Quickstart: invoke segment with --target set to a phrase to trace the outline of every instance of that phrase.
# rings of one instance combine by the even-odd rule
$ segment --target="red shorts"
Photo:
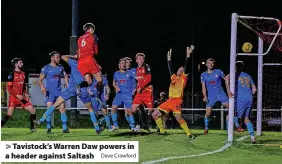
[[[146,105],[146,107],[150,110],[154,109],[153,108],[153,92],[148,91],[146,92],[142,92],[139,94],[137,93],[134,98],[133,103],[133,105],[138,105],[142,104]]]
[[[10,96],[9,99],[8,107],[16,107],[21,106],[23,108],[27,107],[32,105],[32,104],[29,99],[24,98],[21,100],[20,100],[13,96]]]
[[[168,100],[163,103],[159,106],[156,108],[158,109],[166,113],[166,114],[170,112],[171,110],[173,113],[174,114],[181,114],[181,108],[182,102],[183,102],[181,98],[169,98]]]
[[[78,60],[78,69],[83,76],[88,73],[92,75],[97,73],[100,72],[100,68],[98,64],[94,58],[95,57],[88,55],[90,56],[87,56],[83,57]]]

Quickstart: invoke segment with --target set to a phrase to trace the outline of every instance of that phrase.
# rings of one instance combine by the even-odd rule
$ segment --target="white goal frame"
[[[258,56],[258,80],[257,85],[258,89],[257,94],[257,126],[256,131],[257,129],[257,135],[262,135],[262,90],[263,70],[263,66],[280,65],[282,66],[282,64],[280,63],[263,63],[263,56],[267,54],[268,54],[281,30],[281,22],[279,19],[267,17],[244,16],[241,16],[236,13],[233,13],[232,16],[231,26],[230,59],[230,89],[232,93],[235,93],[235,75],[236,67],[235,69],[237,55],[254,56]],[[276,33],[271,33],[267,31],[262,32],[267,35],[274,35],[273,39],[266,51],[267,52],[263,52],[263,43],[262,39],[258,36],[258,53],[237,53],[237,28],[238,22],[240,23],[252,31],[256,31],[253,28],[243,22],[239,20],[239,18],[246,19],[253,19],[270,20],[277,21],[278,25],[279,25]],[[234,128],[234,124],[233,120],[234,116],[234,102],[235,104],[234,98],[230,98],[232,99],[229,99],[228,126],[228,142],[232,142],[233,140]]]

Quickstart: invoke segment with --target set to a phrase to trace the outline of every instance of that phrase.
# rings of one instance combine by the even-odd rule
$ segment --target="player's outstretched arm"
[[[194,49],[194,47],[192,44],[191,46],[186,48],[186,55],[184,69],[184,74],[188,74],[188,65],[191,65],[191,61],[189,60],[192,53]]]
[[[171,48],[167,53],[168,69],[169,69],[170,76],[172,76],[174,72],[172,65],[171,58],[172,52],[171,54],[172,50]]]

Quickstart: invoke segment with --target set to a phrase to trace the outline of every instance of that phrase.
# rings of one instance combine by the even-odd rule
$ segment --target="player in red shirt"
[[[33,121],[36,119],[36,111],[29,99],[29,96],[26,90],[25,83],[25,74],[22,70],[23,66],[23,63],[21,58],[15,58],[11,61],[14,67],[14,71],[10,73],[8,77],[7,88],[9,94],[9,98],[8,109],[7,114],[2,118],[1,123],[1,127],[5,126],[4,125],[11,117],[15,108],[15,107],[20,106],[30,112],[30,128],[31,132],[36,132]]]
[[[92,82],[91,76],[92,74],[97,81],[97,86],[100,91],[103,89],[102,78],[99,64],[97,62],[93,56],[98,54],[98,37],[94,34],[95,30],[95,26],[91,23],[87,23],[83,26],[83,30],[85,31],[85,34],[79,37],[77,44],[78,44],[77,56],[78,60],[78,69],[84,78],[86,82],[85,84],[85,82],[80,85],[82,87],[86,86],[84,85],[90,86]]]
[[[138,121],[139,116],[137,111],[139,106],[142,105],[144,105],[149,109],[150,113],[153,109],[153,88],[151,80],[151,72],[150,67],[149,65],[144,63],[145,59],[145,54],[143,53],[137,53],[135,58],[138,65],[137,69],[136,70],[136,78],[138,82],[137,84],[135,97],[134,98],[132,108],[132,112],[133,112],[135,116],[134,118],[137,124],[135,131],[139,132],[140,130],[140,121]],[[150,131],[146,128],[148,127],[145,127],[147,131]],[[145,119],[147,118],[142,118]]]

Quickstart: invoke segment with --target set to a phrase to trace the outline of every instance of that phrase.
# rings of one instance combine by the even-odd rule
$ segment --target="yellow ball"
[[[242,47],[243,52],[247,53],[251,52],[251,49],[252,51],[253,45],[251,43],[247,42],[245,42]]]

